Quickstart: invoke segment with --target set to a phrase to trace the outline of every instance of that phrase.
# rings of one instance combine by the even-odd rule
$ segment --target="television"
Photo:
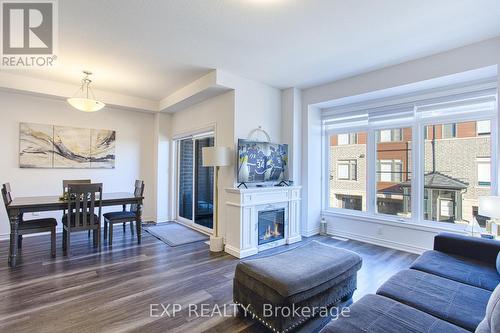
[[[238,146],[237,181],[240,183],[252,183],[275,182],[288,181],[288,144],[280,144],[239,139]]]

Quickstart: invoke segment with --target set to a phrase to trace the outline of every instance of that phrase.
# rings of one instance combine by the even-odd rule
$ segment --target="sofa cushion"
[[[351,306],[349,314],[332,321],[320,332],[322,333],[467,333],[466,330],[401,303],[385,297],[377,295],[366,295]]]
[[[470,331],[474,331],[485,315],[486,307],[492,292],[486,290],[416,270],[411,269],[401,271],[392,277],[378,289],[377,294],[388,297],[430,314],[434,316],[464,328]]]
[[[497,254],[496,267],[497,271],[500,276],[500,251],[498,255]]]
[[[478,333],[496,333],[500,332],[500,283],[494,291],[488,302],[486,311],[486,315],[482,322],[480,323],[475,332]]]
[[[494,266],[482,261],[478,261],[459,256],[449,254],[437,251],[426,251],[412,264],[410,268],[422,271],[474,286],[493,291],[500,282],[500,276]]]
[[[249,259],[238,263],[235,274],[235,278],[244,284],[249,278],[255,280],[280,294],[281,296],[286,297],[306,291],[320,285],[325,284],[345,273],[351,272],[355,273],[361,266],[362,260],[360,256],[353,252],[324,244],[316,241],[312,241],[303,245],[298,249],[296,248],[280,253],[262,257]]]

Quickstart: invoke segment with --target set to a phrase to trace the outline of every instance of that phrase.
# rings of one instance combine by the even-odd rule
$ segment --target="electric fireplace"
[[[285,208],[281,208],[279,209],[259,211],[258,214],[258,244],[260,245],[284,239],[285,227]]]

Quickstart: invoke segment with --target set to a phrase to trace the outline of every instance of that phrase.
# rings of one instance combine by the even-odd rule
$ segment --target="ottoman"
[[[350,300],[356,288],[357,271],[361,268],[362,260],[360,256],[353,252],[328,245],[315,241],[311,241],[295,248],[276,254],[241,261],[236,268],[233,286],[233,298],[242,313],[254,317],[275,332],[286,332],[298,327],[315,316],[320,316],[322,311],[335,305]]]

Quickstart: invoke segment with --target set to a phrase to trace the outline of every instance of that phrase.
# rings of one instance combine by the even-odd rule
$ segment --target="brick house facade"
[[[490,194],[489,175],[483,175],[484,179],[479,179],[481,170],[488,170],[490,161],[490,134],[477,122],[466,122],[454,124],[427,126],[425,136],[425,210],[426,218],[431,220],[461,223],[469,223],[477,213],[478,197]],[[410,199],[411,165],[411,128],[403,128],[391,133],[377,131],[377,208],[379,212],[402,216],[411,215]],[[349,135],[348,140],[337,135],[330,136],[329,174],[330,198],[329,202],[331,207],[366,210],[366,131]],[[356,171],[350,170],[346,180],[347,164],[352,169],[355,164]],[[439,174],[439,185],[436,185],[434,174]]]

